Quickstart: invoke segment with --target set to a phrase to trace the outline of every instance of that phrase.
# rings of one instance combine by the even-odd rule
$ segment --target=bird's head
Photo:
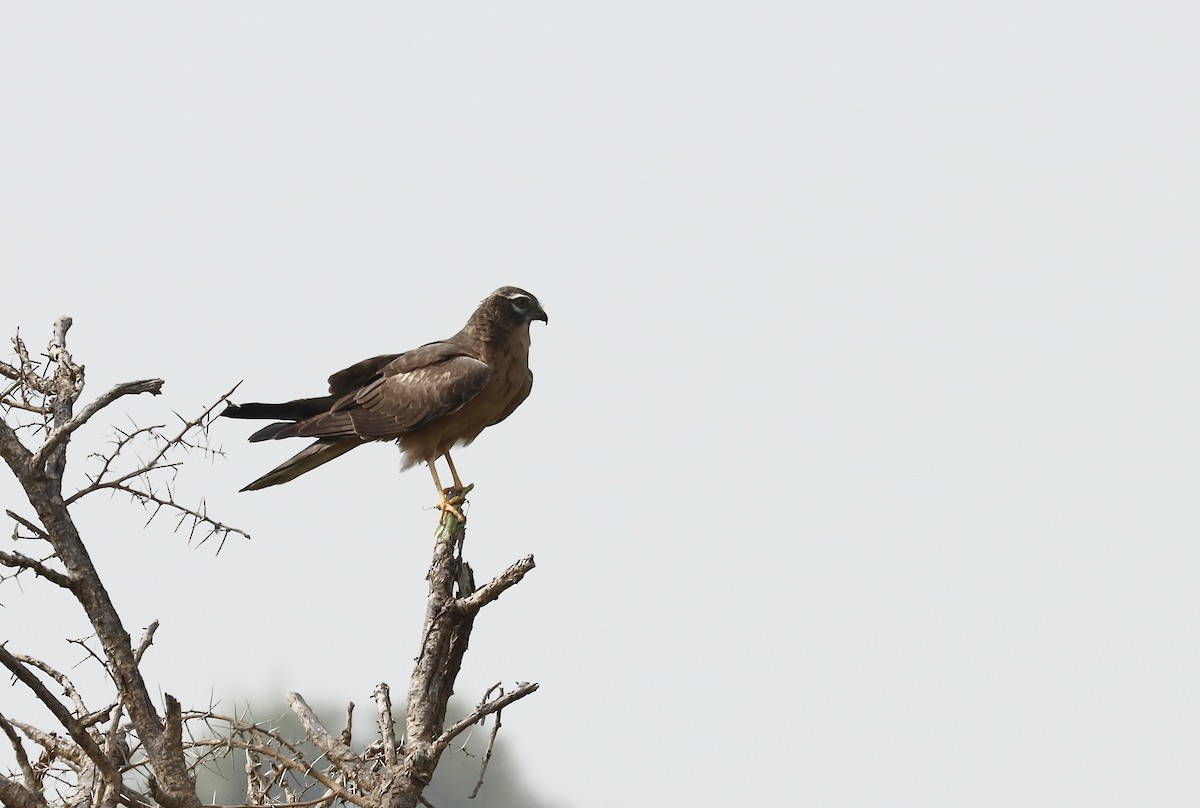
[[[517,287],[507,286],[502,287],[491,294],[484,304],[492,308],[499,321],[513,328],[525,325],[537,319],[548,324],[548,317],[535,295]]]

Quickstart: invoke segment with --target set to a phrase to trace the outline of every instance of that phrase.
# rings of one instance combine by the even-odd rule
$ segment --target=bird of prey
[[[461,330],[452,337],[397,354],[376,356],[359,362],[329,377],[329,395],[274,404],[256,403],[229,406],[221,415],[232,418],[277,420],[249,437],[250,442],[296,437],[316,438],[312,444],[241,490],[257,490],[287,482],[369,441],[398,441],[406,469],[423,460],[428,465],[439,493],[439,509],[455,511],[456,498],[447,499],[434,462],[444,456],[459,493],[464,488],[449,454],[452,447],[470,444],[485,428],[505,420],[529,396],[534,378],[528,364],[531,321],[549,322],[539,301],[526,290],[506,285],[484,299]]]

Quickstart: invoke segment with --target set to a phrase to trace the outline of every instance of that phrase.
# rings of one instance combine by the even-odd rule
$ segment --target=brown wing
[[[328,380],[330,393],[336,396],[344,396],[367,386],[382,375],[404,372],[432,365],[444,360],[468,355],[461,346],[450,342],[441,341],[426,344],[415,349],[399,354],[382,355],[363,360],[330,376]]]
[[[383,377],[336,404],[332,415],[344,410],[351,415],[356,433],[367,439],[392,437],[421,427],[433,420],[456,411],[481,392],[492,374],[487,364],[473,357],[461,355],[428,366],[394,372],[391,366],[385,369]]]
[[[330,376],[328,380],[329,384],[329,392],[336,397],[344,396],[370,383],[386,365],[399,358],[403,354],[391,354],[378,356],[363,360]]]
[[[361,387],[350,389],[331,406],[330,411],[280,430],[274,437],[302,436],[323,438],[354,437],[364,440],[391,439],[417,428],[436,418],[456,411],[483,389],[492,373],[485,363],[466,354],[462,347],[446,343],[434,343],[396,356],[379,368],[378,363],[384,356],[366,360],[331,377],[331,388],[345,389],[351,380],[365,380]],[[368,378],[367,373],[373,363],[377,367]]]

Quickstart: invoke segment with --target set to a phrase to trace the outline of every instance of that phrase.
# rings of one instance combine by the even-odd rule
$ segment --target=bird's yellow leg
[[[446,497],[446,490],[442,486],[435,464],[435,460],[431,460],[427,464],[438,492],[439,501],[436,505],[437,509],[444,512],[448,511],[461,521],[465,522],[465,518],[461,511],[455,506],[461,504],[464,500],[461,493],[449,498]],[[460,491],[462,487],[460,483],[457,487]],[[457,483],[457,475],[454,475]]]
[[[460,478],[457,472],[454,464],[451,458],[449,451],[443,453],[452,475],[456,489],[464,489],[465,487]]]

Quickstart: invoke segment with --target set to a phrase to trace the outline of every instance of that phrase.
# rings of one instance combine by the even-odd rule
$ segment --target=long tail
[[[247,485],[241,491],[258,490],[290,481],[325,463],[330,461],[365,443],[357,438],[319,439],[271,471]]]
[[[263,403],[229,404],[225,410],[220,413],[221,416],[239,419],[278,419],[290,421],[300,421],[327,412],[336,400],[336,396],[327,396],[295,400],[282,403]]]

